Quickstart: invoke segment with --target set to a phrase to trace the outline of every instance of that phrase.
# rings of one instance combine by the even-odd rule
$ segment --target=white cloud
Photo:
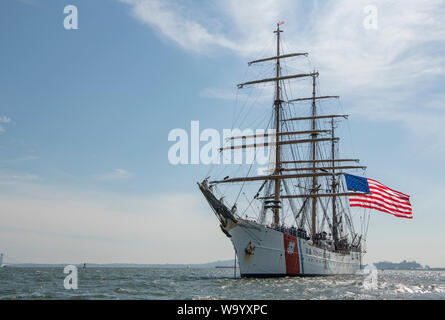
[[[270,38],[271,29],[278,21],[281,13],[288,11],[287,9],[295,7],[292,1],[283,0],[241,1],[230,0],[226,1],[207,1],[208,6],[201,4],[197,5],[193,2],[188,2],[188,6],[171,1],[151,0],[119,0],[130,5],[132,14],[136,19],[158,31],[161,37],[172,41],[188,51],[204,53],[221,48],[231,50],[240,55],[247,56],[260,51],[264,48],[264,39]],[[208,11],[204,12],[202,8],[210,7],[214,8],[218,15],[214,16]],[[203,21],[198,21],[197,16],[204,16]]]
[[[20,157],[8,159],[1,159],[0,162],[7,162],[9,163],[21,161],[31,161],[40,159],[40,157],[32,155],[25,155]]]
[[[365,1],[325,1],[322,6],[315,5],[309,8],[305,2],[288,0],[274,1],[238,1],[232,0],[214,3],[221,10],[218,19],[222,21],[226,27],[225,32],[211,32],[212,25],[205,26],[195,21],[183,12],[199,10],[199,7],[181,7],[168,1],[148,0],[122,0],[132,6],[132,13],[136,18],[152,27],[165,37],[177,43],[184,49],[201,52],[206,52],[213,48],[228,48],[239,54],[252,57],[265,49],[268,40],[273,40],[272,30],[276,22],[286,17],[284,38],[289,49],[309,52],[311,61],[320,69],[322,75],[329,77],[329,84],[339,88],[345,87],[345,92],[362,88],[387,88],[395,85],[399,86],[411,84],[421,78],[445,74],[444,57],[439,53],[445,48],[445,22],[444,18],[445,6],[442,0],[435,0],[424,3],[416,1],[403,1],[403,5],[397,5],[393,2],[383,1],[374,1],[375,5],[378,9],[379,26],[377,30],[368,30],[363,27],[363,21],[367,15],[362,11],[369,3]],[[302,13],[302,7],[311,11]]]
[[[126,170],[117,168],[119,169],[113,169],[111,172],[98,175],[97,175],[94,177],[98,180],[107,181],[119,180],[131,178],[133,175],[132,173]]]
[[[200,96],[204,98],[215,99],[230,100],[246,102],[250,98],[254,98],[254,101],[257,102],[271,101],[271,96],[273,93],[273,88],[269,86],[270,87],[265,87],[255,88],[255,94],[251,94],[253,90],[249,93],[241,91],[236,91],[236,89],[208,88],[205,89],[200,92]]]
[[[193,51],[200,51],[210,46],[215,46],[232,49],[236,49],[236,45],[224,36],[219,34],[212,33],[205,27],[199,23],[187,18],[184,12],[185,8],[171,2],[154,0],[147,1],[141,0],[123,0],[121,1],[132,5],[132,14],[140,21],[160,31],[163,36],[172,40],[184,48]]]
[[[79,263],[86,262],[109,263],[113,262],[130,263],[197,263],[233,258],[233,249],[229,239],[220,231],[217,220],[206,202],[199,192],[187,193],[151,194],[144,196],[134,196],[75,189],[60,185],[54,186],[42,184],[37,181],[11,181],[0,178],[0,240],[2,251],[9,260],[4,262],[65,263]],[[415,219],[408,222],[374,212],[372,219],[373,228],[368,239],[370,256],[365,256],[368,262],[381,260],[386,258],[400,260],[409,257],[434,266],[444,265],[443,256],[435,254],[440,246],[441,212],[433,209],[439,207],[440,197],[444,190],[438,185],[434,185],[435,192],[424,191],[422,186],[414,199]],[[418,228],[432,230],[421,241],[405,239],[408,235],[418,232]],[[437,250],[422,250],[426,243],[433,243]],[[427,185],[429,181],[415,178],[419,186]],[[409,243],[410,250],[404,250],[404,243]],[[405,241],[393,241],[394,235]],[[440,222],[432,226],[431,220]],[[391,249],[386,245],[392,243]]]
[[[259,58],[274,54],[274,36],[272,31],[277,21],[285,20],[283,38],[288,52],[309,52],[309,66],[303,58],[285,61],[289,70],[315,68],[320,71],[320,86],[323,93],[338,94],[352,104],[348,111],[352,114],[361,116],[363,120],[392,121],[408,128],[413,135],[421,134],[422,138],[436,140],[439,147],[445,149],[445,133],[441,129],[445,114],[445,107],[442,100],[428,93],[437,90],[439,82],[444,82],[445,68],[445,58],[442,53],[445,49],[445,4],[443,0],[421,2],[413,0],[401,1],[376,0],[371,3],[378,9],[378,30],[364,28],[363,23],[368,14],[363,11],[370,3],[364,0],[335,0],[320,2],[285,0],[266,0],[262,1],[246,0],[209,1],[213,5],[199,6],[191,2],[182,2],[182,7],[169,1],[147,0],[125,0],[130,6],[134,16],[157,31],[161,37],[176,43],[185,50],[206,54],[222,48],[230,50],[244,59]],[[201,96],[228,99],[235,95],[223,89],[204,89]],[[434,112],[426,112],[426,108],[434,107]],[[207,20],[194,17],[208,16]]]
[[[359,1],[339,0],[325,2],[321,5],[308,6],[306,1],[276,0],[255,1],[251,0],[240,1],[232,0],[221,2],[211,2],[217,7],[219,15],[210,21],[208,25],[194,21],[192,17],[204,14],[212,15],[212,12],[198,12],[207,6],[179,5],[170,1],[148,0],[120,0],[132,6],[132,13],[137,19],[158,31],[160,35],[175,42],[185,49],[198,52],[207,52],[211,47],[232,49],[235,53],[247,56],[252,56],[264,50],[268,41],[273,40],[272,29],[279,20],[286,18],[284,37],[288,46],[293,49],[308,50],[318,66],[339,72],[348,74],[347,80],[357,85],[381,80],[374,84],[383,87],[381,72],[391,76],[391,81],[405,81],[406,71],[411,70],[411,77],[418,77],[424,74],[443,74],[445,70],[441,64],[444,58],[430,44],[444,44],[445,23],[442,18],[445,11],[443,1],[435,0],[423,4],[416,1],[403,1],[403,6],[387,1],[373,1],[378,9],[379,26],[377,30],[368,30],[363,27],[363,21],[366,16],[363,10],[369,3],[363,0]],[[223,29],[213,27],[220,24],[224,26],[224,31],[212,29]],[[408,60],[411,68],[405,66]],[[214,23],[215,18],[221,23]]]
[[[11,123],[12,119],[10,117],[4,116],[0,116],[0,123],[7,123]],[[6,132],[5,131],[5,127],[0,124],[0,133]]]
[[[11,178],[15,180],[20,180],[29,181],[34,180],[38,180],[41,178],[37,175],[31,174],[21,174],[19,175],[12,175]]]
[[[0,116],[0,123],[9,123],[13,120],[12,119],[6,116]]]
[[[226,90],[219,88],[207,88],[200,92],[200,96],[206,98],[218,99],[229,100],[236,100],[237,96],[235,91],[233,90]]]
[[[196,263],[228,258],[232,256],[233,250],[228,239],[219,230],[217,221],[205,202],[197,193],[167,194],[152,194],[142,197],[75,190],[60,186],[51,186],[25,181],[13,183],[0,179],[0,217],[1,225],[0,240],[4,254],[14,257],[15,262],[68,263],[92,262],[177,263]]]
[[[444,46],[445,21],[443,17],[445,12],[445,6],[442,0],[435,0],[424,3],[416,1],[403,1],[403,5],[381,0],[374,2],[378,10],[379,26],[377,30],[368,30],[363,27],[363,21],[367,15],[362,11],[369,3],[363,0],[359,1],[339,0],[323,2],[323,5],[308,6],[306,1],[281,0],[253,1],[241,1],[231,0],[213,3],[221,14],[217,17],[225,27],[225,33],[211,30],[213,25],[204,25],[193,20],[191,12],[198,16],[199,6],[180,6],[169,1],[147,0],[121,0],[131,5],[133,15],[139,20],[158,31],[161,35],[177,43],[184,49],[206,53],[211,47],[228,48],[238,54],[252,56],[264,50],[267,40],[273,40],[272,29],[278,21],[287,17],[283,35],[289,48],[299,51],[309,51],[314,64],[320,68],[322,73],[335,73],[336,81],[344,82],[357,88],[369,85],[378,88],[384,88],[389,84],[402,84],[426,75],[442,75],[445,71],[443,66],[444,58],[439,49]]]
[[[20,2],[27,5],[33,6],[37,6],[39,4],[34,0],[17,0]]]

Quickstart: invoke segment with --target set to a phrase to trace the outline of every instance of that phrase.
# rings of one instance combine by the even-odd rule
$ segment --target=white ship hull
[[[220,222],[221,229],[230,239],[234,246],[239,263],[239,269],[242,277],[270,277],[293,276],[340,275],[354,274],[361,268],[361,253],[357,250],[350,250],[346,252],[334,251],[328,246],[329,241],[319,241],[316,247],[311,240],[294,236],[286,232],[282,232],[252,221],[242,219],[235,217],[221,201],[217,200],[211,191],[204,184],[197,184]]]
[[[360,268],[360,252],[339,253],[312,245],[312,241],[290,235],[267,227],[251,221],[239,220],[237,223],[230,222],[224,229],[230,234],[230,238],[235,248],[239,263],[239,269],[242,277],[305,276],[355,274]]]

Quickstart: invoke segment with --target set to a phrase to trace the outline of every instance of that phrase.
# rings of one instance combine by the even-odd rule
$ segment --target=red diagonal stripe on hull
[[[290,275],[292,274],[293,275],[300,274],[300,262],[299,253],[298,242],[297,238],[288,234],[283,233],[284,239],[285,263],[286,261],[286,274]]]

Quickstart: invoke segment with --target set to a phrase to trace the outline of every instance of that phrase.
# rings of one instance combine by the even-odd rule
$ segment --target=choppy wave
[[[247,279],[233,278],[233,269],[177,269],[165,268],[161,269],[141,268],[102,268],[78,269],[78,290],[66,290],[63,285],[65,275],[62,268],[10,268],[0,269],[0,299],[241,299],[260,299],[264,300],[277,299],[445,299],[445,271],[379,271],[374,282],[370,284],[365,275],[298,278]]]

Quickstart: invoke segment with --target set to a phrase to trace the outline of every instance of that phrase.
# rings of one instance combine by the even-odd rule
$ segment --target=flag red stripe
[[[390,211],[379,208],[374,207],[372,206],[361,204],[350,204],[351,207],[362,207],[366,208],[373,209],[387,213],[391,214],[397,217],[399,217],[411,219],[413,218],[412,216],[408,216],[396,214]]]
[[[379,188],[371,187],[369,189],[371,193],[379,193],[391,198],[397,201],[399,201],[403,203],[409,203],[409,199],[405,198],[401,198],[390,193],[389,193],[385,190]]]
[[[409,201],[409,197],[402,196],[397,194],[390,190],[389,190],[377,185],[369,184],[369,188],[371,191],[371,189],[375,190],[379,190],[399,199],[406,201]]]
[[[378,196],[390,202],[393,202],[400,205],[409,207],[411,206],[409,201],[402,201],[397,198],[392,197],[387,195],[387,194],[382,193],[379,191],[373,190],[369,190],[371,191],[371,195]]]
[[[377,199],[373,199],[369,200],[365,198],[359,199],[350,198],[350,203],[353,202],[363,202],[367,203],[374,204],[377,206],[379,206],[391,211],[400,213],[405,214],[412,214],[411,209],[402,209],[398,208],[395,206],[385,203],[381,203],[381,201]]]
[[[371,209],[375,209],[380,211],[388,213],[402,217],[404,217],[409,218],[413,216],[411,215],[397,213],[395,213],[389,210],[387,210],[383,208],[377,207],[372,204],[366,204],[362,203],[364,204],[350,204],[351,207],[362,207]]]
[[[368,185],[371,180],[371,184],[374,183],[386,189],[388,189],[400,195],[408,198],[409,200],[410,196],[400,192],[392,189],[386,186],[375,180],[367,178],[369,179],[367,179],[368,181]]]
[[[370,190],[371,193],[369,194],[356,193],[356,195],[349,196],[352,197],[375,197],[389,204],[398,206],[406,208],[411,208],[411,206],[410,202],[405,201],[401,201],[397,199],[382,193],[380,191],[376,192],[375,190]]]
[[[389,210],[390,208],[401,212],[412,212],[411,208],[403,207],[398,206],[384,201],[380,199],[372,197],[351,197],[350,200],[357,201],[362,201],[375,202],[382,205],[387,206]]]
[[[401,195],[409,198],[410,196],[401,192],[390,188],[375,180],[371,179],[367,179],[369,184],[370,181],[370,183],[374,183],[381,186],[382,187],[390,190]]]

